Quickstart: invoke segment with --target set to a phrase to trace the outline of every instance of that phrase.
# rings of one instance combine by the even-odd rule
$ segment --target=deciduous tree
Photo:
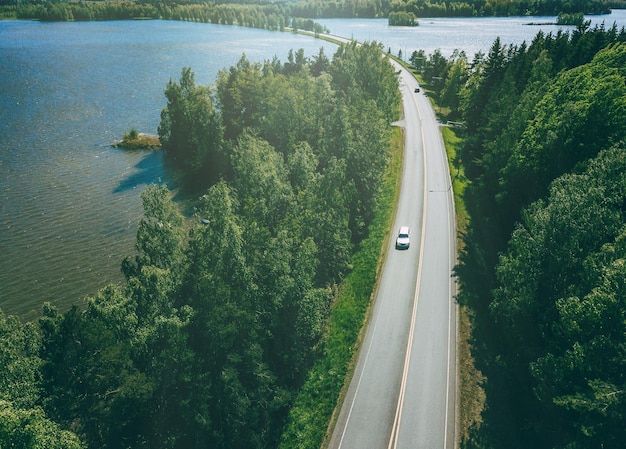
[[[204,176],[213,181],[223,169],[221,148],[222,142],[222,130],[221,117],[216,110],[210,89],[202,86],[196,86],[194,76],[190,68],[183,68],[179,83],[169,80],[165,93],[168,103],[161,113],[161,121],[158,128],[158,134],[163,148],[166,152],[167,157],[175,163],[178,167],[186,169],[196,176]]]

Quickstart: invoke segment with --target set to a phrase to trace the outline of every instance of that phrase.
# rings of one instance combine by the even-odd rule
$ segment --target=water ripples
[[[290,49],[304,48],[307,56],[317,54],[321,46],[329,56],[336,46],[299,35],[216,25],[158,21],[133,21],[50,23],[27,21],[0,21],[0,207],[0,306],[6,313],[31,318],[39,315],[43,301],[49,301],[64,310],[111,282],[121,281],[120,264],[124,257],[133,256],[137,224],[142,215],[140,195],[147,184],[167,179],[159,152],[127,152],[111,148],[110,144],[132,128],[148,133],[156,133],[161,111],[166,102],[163,92],[169,79],[179,79],[182,67],[191,67],[196,74],[196,84],[213,84],[219,70],[234,65],[245,52],[249,60],[260,61],[277,56],[284,61]]]

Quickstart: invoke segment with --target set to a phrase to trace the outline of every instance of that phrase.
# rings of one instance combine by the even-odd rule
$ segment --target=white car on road
[[[398,235],[396,239],[396,243],[395,245],[396,249],[408,249],[410,245],[410,231],[409,227],[403,226],[402,228],[401,226]]]

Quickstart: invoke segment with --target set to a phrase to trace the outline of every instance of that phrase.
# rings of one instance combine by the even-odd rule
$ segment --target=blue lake
[[[423,50],[429,55],[438,49],[446,57],[451,56],[455,50],[463,50],[470,60],[479,50],[486,54],[495,40],[499,36],[503,44],[518,45],[525,41],[529,43],[539,31],[555,34],[560,31],[568,32],[575,29],[574,27],[553,25],[556,21],[556,17],[489,17],[485,18],[431,18],[419,19],[419,27],[389,27],[386,19],[351,20],[341,19],[327,19],[318,21],[336,35],[356,39],[360,41],[376,41],[382,43],[385,49],[397,56],[400,50],[406,60],[414,50]],[[626,10],[616,10],[610,15],[589,16],[585,19],[591,21],[591,26],[602,25],[609,29],[615,22],[619,28],[626,26]]]
[[[286,33],[216,25],[165,21],[136,21],[49,23],[29,21],[0,21],[0,307],[8,314],[17,314],[27,319],[37,316],[45,300],[65,309],[109,283],[121,281],[120,264],[124,256],[133,255],[137,224],[142,215],[140,195],[148,183],[167,181],[160,152],[126,152],[112,148],[110,144],[132,128],[155,135],[165,100],[163,92],[169,79],[179,79],[182,67],[192,67],[198,84],[213,84],[219,71],[235,64],[244,53],[252,62],[274,58],[286,61],[289,50],[303,48],[310,58],[322,47],[330,58],[336,46],[314,38]],[[493,18],[485,19],[423,19],[418,28],[388,27],[385,20],[320,20],[334,34],[383,43],[386,48],[408,55],[417,48],[430,53],[438,48],[448,57],[456,47],[469,55],[488,50],[497,35],[507,44],[529,40],[541,29],[550,33],[560,29],[552,25],[527,26],[528,21],[554,22],[554,18]],[[626,24],[624,10],[592,18],[595,23]]]

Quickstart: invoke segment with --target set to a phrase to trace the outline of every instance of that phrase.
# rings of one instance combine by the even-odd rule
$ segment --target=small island
[[[414,13],[410,12],[400,11],[390,12],[388,16],[388,22],[389,26],[418,26],[419,22],[417,18]]]
[[[555,25],[566,26],[587,27],[590,25],[590,21],[585,21],[584,15],[582,12],[576,13],[566,13],[560,12],[557,17],[557,22],[531,22],[526,25],[534,25],[538,26],[545,25]]]
[[[128,132],[124,132],[121,141],[115,142],[112,146],[116,148],[121,148],[129,150],[140,150],[147,149],[154,150],[161,149],[161,144],[158,136],[141,133],[134,129],[132,129]]]

